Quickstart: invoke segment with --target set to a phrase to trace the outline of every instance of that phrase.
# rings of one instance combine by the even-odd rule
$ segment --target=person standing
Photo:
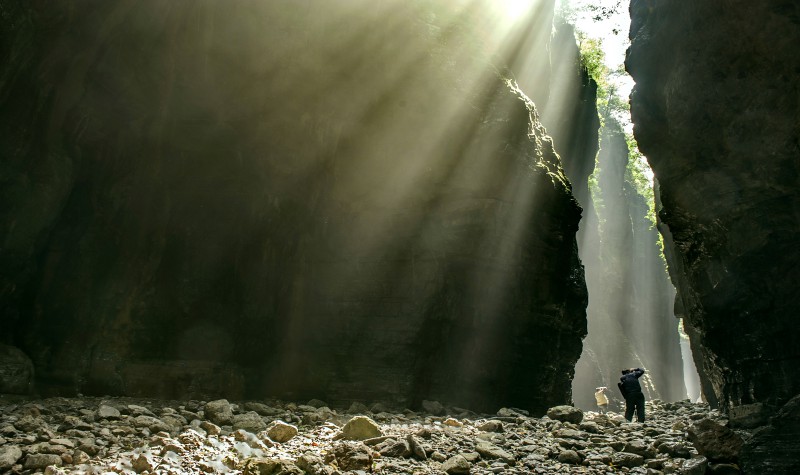
[[[603,414],[607,412],[609,401],[605,393],[607,387],[597,387],[594,394],[599,413]]]
[[[622,369],[622,375],[620,379],[620,388],[622,391],[626,402],[625,417],[631,423],[634,412],[636,412],[638,422],[642,423],[645,419],[645,399],[638,379],[645,373],[645,370],[640,368]]]

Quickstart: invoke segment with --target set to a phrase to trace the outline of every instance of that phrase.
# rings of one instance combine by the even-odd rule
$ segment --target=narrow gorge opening
[[[620,410],[625,404],[616,387],[621,369],[632,367],[647,368],[643,386],[648,398],[672,401],[686,399],[699,400],[699,380],[686,335],[674,310],[675,290],[670,280],[663,252],[663,240],[658,231],[653,176],[646,159],[639,151],[634,137],[628,101],[633,82],[624,67],[630,21],[626,2],[595,2],[583,0],[561,0],[556,7],[556,25],[574,25],[581,63],[597,86],[598,142],[597,154],[588,181],[588,191],[573,181],[584,180],[583,175],[570,176],[583,213],[578,239],[579,254],[585,267],[589,301],[587,309],[588,332],[576,369],[573,384],[573,401],[584,410],[596,408],[594,392],[597,387],[607,387],[612,407]],[[553,51],[560,52],[559,41],[570,42],[570,34],[554,36]],[[558,53],[554,68],[570,56]]]

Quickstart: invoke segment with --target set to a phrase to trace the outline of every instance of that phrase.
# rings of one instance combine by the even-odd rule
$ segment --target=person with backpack
[[[622,375],[618,384],[626,403],[625,418],[631,423],[634,412],[636,413],[638,422],[642,423],[645,419],[645,399],[638,379],[646,372],[641,368],[622,369]]]

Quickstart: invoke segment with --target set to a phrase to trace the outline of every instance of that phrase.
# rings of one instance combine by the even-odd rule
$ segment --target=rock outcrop
[[[797,217],[800,210],[798,104],[800,60],[796,46],[800,37],[800,4],[785,0],[771,0],[759,2],[709,0],[679,4],[658,0],[633,0],[632,5],[631,45],[626,66],[636,82],[631,100],[635,135],[660,184],[660,219],[669,236],[670,271],[678,293],[687,326],[699,341],[703,374],[723,408],[761,402],[775,410],[800,392],[800,357],[795,340],[800,304],[795,296],[800,275],[797,247],[800,233]],[[763,444],[766,438],[753,437],[744,466],[769,466],[779,456]],[[781,447],[774,440],[797,431],[783,425],[770,431],[772,447]],[[783,466],[772,473],[797,473],[797,459],[791,467]]]
[[[28,394],[32,392],[34,379],[34,368],[33,363],[28,356],[16,347],[0,344],[0,394]]]
[[[745,473],[776,473],[785,474],[796,473],[800,459],[800,415],[800,396],[796,396],[783,406],[773,417],[769,422],[756,430],[744,446],[740,456]]]
[[[35,363],[38,388],[43,394],[114,394],[204,398],[257,396],[324,397],[329,401],[376,400],[412,405],[429,398],[481,409],[509,405],[540,411],[570,399],[570,380],[585,331],[586,290],[574,240],[580,213],[550,141],[535,117],[534,107],[490,60],[492,52],[475,30],[489,1],[465,13],[424,2],[174,2],[117,0],[96,5],[67,1],[52,5],[2,0],[0,103],[2,230],[0,297],[4,338],[24,350]]]
[[[597,84],[583,65],[575,34],[574,28],[562,19],[557,19],[550,49],[553,63],[552,68],[548,102],[543,107],[539,107],[542,122],[553,139],[556,149],[561,157],[565,173],[572,185],[573,193],[583,209],[583,221],[593,211],[589,189],[588,180],[595,167],[595,160],[598,149],[598,133],[600,126],[596,103],[597,97]],[[581,226],[581,234],[585,226]]]

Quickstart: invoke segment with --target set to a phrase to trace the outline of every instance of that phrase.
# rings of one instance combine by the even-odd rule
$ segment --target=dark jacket
[[[621,390],[626,398],[627,396],[637,394],[642,392],[638,378],[642,376],[645,372],[642,368],[637,368],[629,373],[625,374],[620,378]]]

